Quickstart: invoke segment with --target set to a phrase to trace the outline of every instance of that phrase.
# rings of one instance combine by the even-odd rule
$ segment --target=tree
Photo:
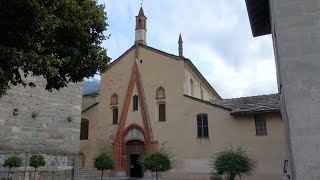
[[[22,162],[22,159],[17,155],[13,155],[11,156],[5,160],[4,165],[2,166],[6,167],[10,168],[9,169],[7,177],[7,179],[9,179],[10,171],[12,167],[20,167]]]
[[[94,167],[97,168],[97,169],[102,171],[101,180],[103,179],[103,174],[104,170],[111,170],[115,168],[115,163],[114,159],[113,159],[111,154],[105,151],[101,152],[94,160]]]
[[[172,155],[165,149],[163,148],[153,153],[147,154],[142,155],[140,159],[139,158],[139,162],[143,168],[151,170],[151,171],[156,173],[156,179],[158,180],[158,172],[163,172],[171,170],[173,168],[173,164]]]
[[[227,148],[227,149],[212,156],[211,161],[211,167],[213,171],[214,172],[215,172],[219,175],[224,175],[226,176],[228,180],[234,180],[237,176],[240,178],[244,176],[248,176],[252,174],[255,168],[256,164],[256,162],[248,156],[244,149],[240,147],[236,148],[237,149],[230,147],[232,148]]]
[[[25,0],[14,1],[10,0],[2,0],[0,3],[0,85],[0,97],[4,95],[11,85],[35,86],[34,82],[29,81],[25,78],[30,75],[38,76],[42,76],[47,80],[46,90],[59,89],[66,87],[69,82],[81,82],[84,77],[91,77],[98,72],[102,72],[106,69],[110,59],[106,53],[106,49],[101,47],[101,42],[107,38],[103,33],[108,25],[106,22],[106,14],[104,5],[98,5],[96,0]]]
[[[37,168],[43,166],[45,166],[46,162],[45,163],[45,158],[41,155],[33,155],[30,157],[29,166],[30,166],[35,168],[34,177],[35,180],[36,172]]]

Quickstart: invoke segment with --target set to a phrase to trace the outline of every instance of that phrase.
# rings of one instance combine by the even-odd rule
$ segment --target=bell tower
[[[136,17],[136,21],[135,38],[135,43],[140,43],[146,45],[146,31],[147,33],[146,26],[146,22],[147,18],[144,14],[143,8],[141,7],[139,11],[139,13]]]

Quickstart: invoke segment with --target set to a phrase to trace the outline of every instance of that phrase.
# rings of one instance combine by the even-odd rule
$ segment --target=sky
[[[178,55],[178,38],[180,33],[182,34],[184,49],[184,56],[191,60],[216,91],[220,94],[222,98],[231,98],[266,94],[277,93],[277,89],[275,63],[273,51],[272,40],[270,35],[253,38],[245,4],[245,0],[234,0],[230,1],[224,0],[143,0],[143,7],[147,20],[147,45],[162,50],[169,53]],[[114,60],[133,45],[135,32],[135,17],[138,13],[141,0],[98,0],[99,4],[105,4],[107,13],[109,27],[105,34],[111,34],[110,39],[104,41],[102,45],[108,49],[108,55]]]

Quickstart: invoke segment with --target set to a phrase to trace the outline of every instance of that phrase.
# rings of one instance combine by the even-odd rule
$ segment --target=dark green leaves
[[[161,150],[154,153],[142,155],[142,156],[139,161],[142,166],[143,167],[150,170],[154,172],[159,171],[159,172],[168,171],[171,169],[172,169],[172,157],[166,151],[162,150]]]
[[[45,166],[45,160],[43,156],[41,155],[32,155],[30,158],[29,166],[30,164],[30,166],[35,168],[35,169],[41,166]]]
[[[108,25],[106,22],[106,15],[103,5],[97,5],[97,2],[93,0],[52,0],[48,1],[38,0],[31,1],[27,0],[11,1],[13,0],[0,0],[0,7],[0,97],[4,94],[11,85],[21,84],[25,86],[29,85],[28,80],[24,78],[30,75],[40,76],[41,74],[47,81],[46,89],[50,91],[53,89],[59,89],[67,86],[67,82],[78,82],[82,81],[84,77],[91,77],[97,72],[103,72],[106,68],[110,59],[107,55],[105,49],[100,46],[102,42],[106,38],[103,33]]]
[[[22,162],[21,158],[20,157],[16,155],[13,155],[11,156],[5,160],[4,165],[2,166],[11,168],[14,167],[20,167]]]
[[[229,180],[234,180],[237,176],[241,178],[243,176],[247,176],[251,175],[254,170],[256,163],[255,161],[250,158],[244,150],[240,147],[236,149],[232,148],[229,148],[212,156],[211,162],[211,166],[213,170],[214,171],[219,175],[226,175],[228,179]]]
[[[103,171],[104,170],[111,170],[115,168],[115,161],[113,159],[111,154],[107,152],[103,152],[99,154],[94,160],[94,167],[98,169],[99,170]]]

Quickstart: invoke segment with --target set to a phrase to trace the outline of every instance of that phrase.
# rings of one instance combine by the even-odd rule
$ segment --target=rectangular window
[[[165,104],[159,104],[159,121],[166,121],[166,117],[165,114],[166,116],[166,111],[165,106],[166,108]]]
[[[266,119],[264,115],[258,115],[260,116],[255,116],[255,120],[256,134],[258,136],[263,136],[267,135]]]
[[[113,124],[118,124],[118,108],[114,108],[116,109],[113,109]]]
[[[137,111],[138,109],[138,97],[139,96],[135,95],[133,97],[133,111]]]
[[[200,114],[198,115],[197,116],[197,126],[198,134],[198,138],[209,138],[208,121],[208,115],[206,114]]]
[[[80,140],[87,140],[88,138],[89,123],[90,122],[81,122],[80,133]]]

